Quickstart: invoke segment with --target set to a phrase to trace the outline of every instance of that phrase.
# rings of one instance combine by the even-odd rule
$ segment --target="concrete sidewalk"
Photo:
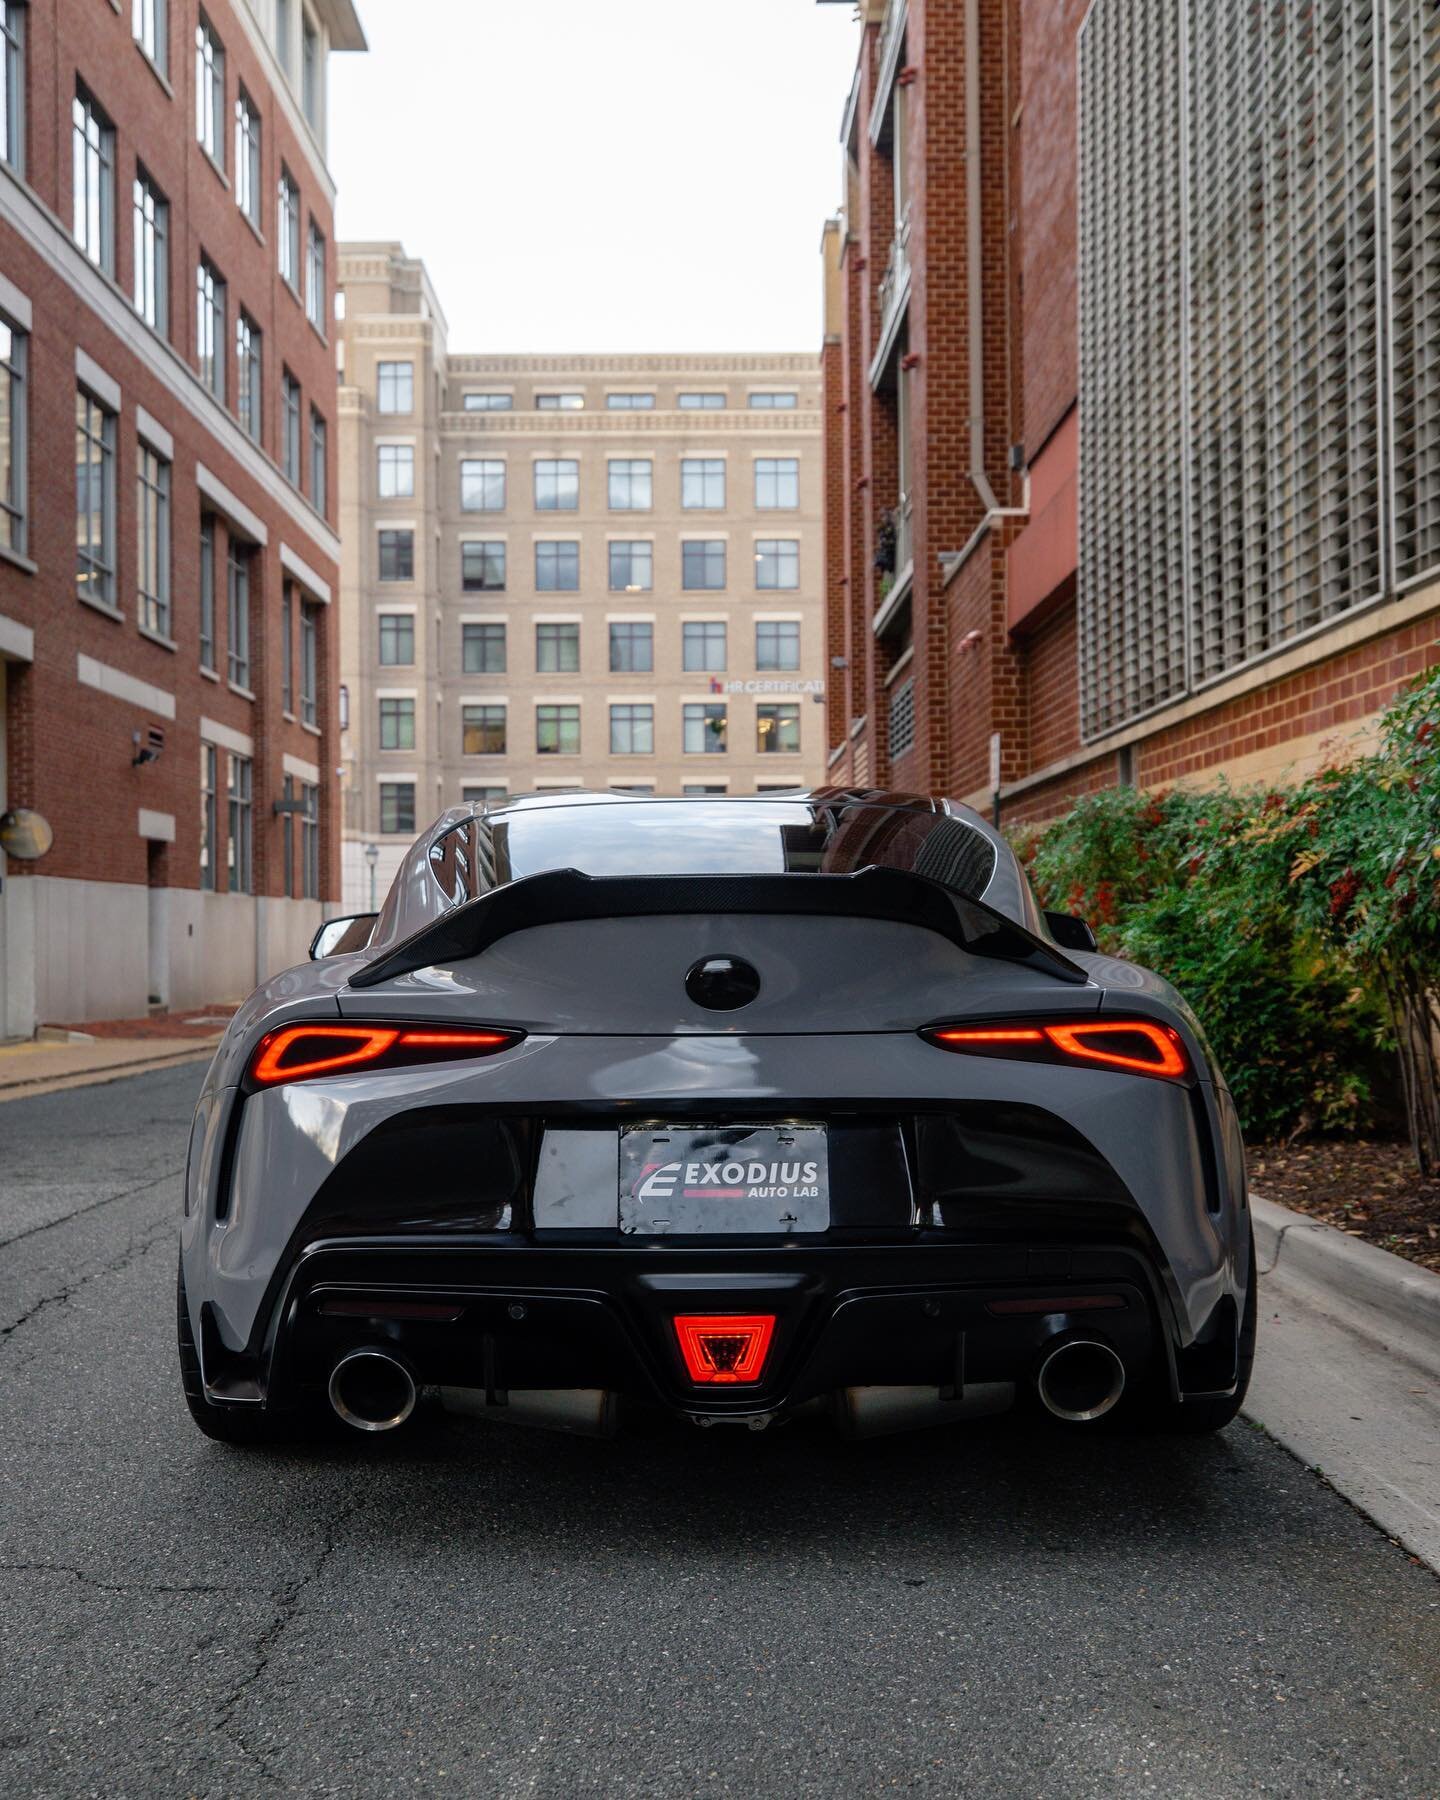
[[[1245,1413],[1411,1552],[1440,1571],[1440,1277],[1312,1219],[1256,1197],[1254,1206],[1260,1285],[1259,1351]]]
[[[219,1003],[177,1014],[154,1014],[141,1019],[89,1022],[82,1025],[42,1026],[35,1039],[0,1046],[0,1102],[109,1080],[178,1063],[208,1060],[220,1038],[234,1005]]]

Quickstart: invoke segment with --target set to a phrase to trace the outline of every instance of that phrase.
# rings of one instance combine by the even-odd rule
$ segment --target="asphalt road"
[[[817,1427],[757,1436],[651,1428],[606,1445],[444,1420],[412,1441],[239,1453],[204,1441],[183,1411],[173,1355],[173,1285],[180,1168],[198,1065],[0,1106],[0,1795],[142,1796],[275,1794],[716,1795],[1285,1795],[1434,1796],[1440,1792],[1440,1583],[1251,1425],[1203,1442],[1137,1442],[996,1424],[848,1447]]]

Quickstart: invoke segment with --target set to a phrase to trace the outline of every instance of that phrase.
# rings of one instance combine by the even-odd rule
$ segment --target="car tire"
[[[1197,1399],[1178,1403],[1169,1399],[1151,1405],[1143,1421],[1147,1429],[1172,1435],[1203,1436],[1219,1431],[1230,1424],[1240,1412],[1249,1387],[1255,1355],[1258,1318],[1258,1279],[1253,1230],[1252,1226],[1249,1243],[1250,1278],[1242,1315],[1237,1350],[1237,1379],[1234,1392],[1228,1396]]]
[[[177,1342],[184,1398],[192,1419],[205,1435],[215,1441],[242,1446],[272,1442],[277,1435],[273,1422],[259,1409],[216,1406],[205,1395],[199,1360],[189,1319],[182,1260],[177,1270]]]

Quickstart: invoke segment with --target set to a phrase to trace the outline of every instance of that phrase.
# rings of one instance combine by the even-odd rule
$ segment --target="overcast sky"
[[[330,160],[339,186],[337,229],[341,239],[397,239],[427,263],[448,319],[452,351],[817,350],[822,336],[819,237],[840,196],[839,124],[859,45],[852,6],[801,0],[372,0],[357,0],[370,51],[331,58]]]

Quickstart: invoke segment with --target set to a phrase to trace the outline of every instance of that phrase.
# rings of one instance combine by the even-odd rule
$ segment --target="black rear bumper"
[[[892,1385],[961,1393],[967,1383],[1031,1382],[1046,1343],[1079,1328],[1113,1346],[1133,1379],[1152,1369],[1176,1396],[1197,1381],[1181,1380],[1168,1301],[1152,1258],[1133,1243],[962,1244],[948,1238],[889,1245],[535,1247],[506,1243],[350,1239],[312,1244],[292,1264],[261,1342],[244,1358],[206,1357],[211,1398],[260,1399],[278,1410],[321,1394],[338,1359],[360,1346],[388,1348],[406,1361],[420,1384],[482,1390],[494,1405],[519,1390],[597,1389],[650,1402],[682,1415],[718,1419],[789,1411],[816,1397],[851,1388]],[[673,1320],[684,1314],[773,1314],[774,1334],[760,1380],[742,1385],[696,1385],[681,1356]]]

